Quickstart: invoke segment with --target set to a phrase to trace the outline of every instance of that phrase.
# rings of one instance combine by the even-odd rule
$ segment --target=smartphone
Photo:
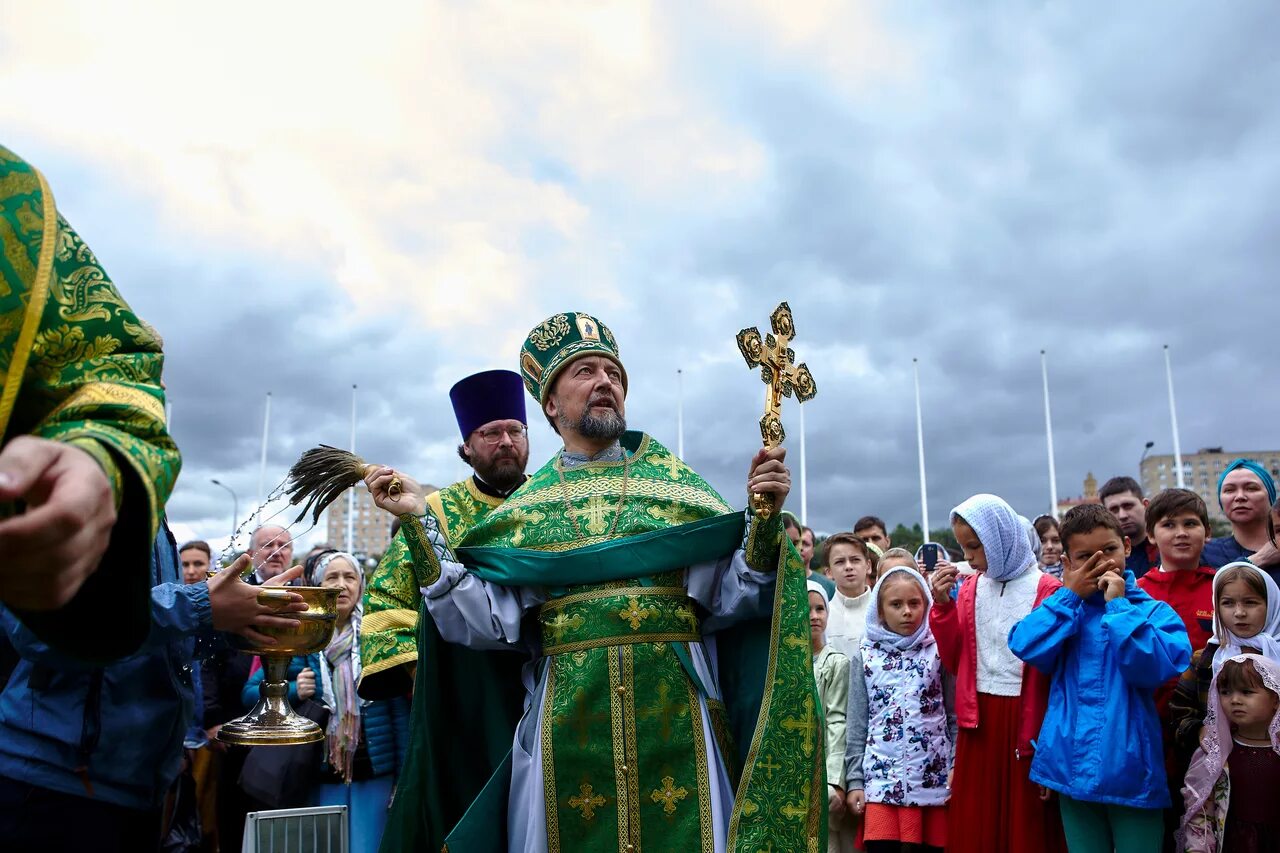
[[[935,569],[939,556],[939,551],[937,543],[925,543],[922,547],[922,556],[924,567],[927,572],[931,572]]]

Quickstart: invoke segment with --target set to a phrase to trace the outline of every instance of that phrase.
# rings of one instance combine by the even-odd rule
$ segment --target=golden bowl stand
[[[242,653],[259,655],[263,670],[259,701],[248,714],[226,723],[218,730],[217,739],[230,744],[248,746],[279,746],[311,743],[324,739],[324,732],[319,725],[294,711],[288,700],[288,667],[292,657],[313,654],[326,648],[332,638],[337,615],[336,604],[338,592],[336,588],[287,586],[283,587],[263,587],[258,594],[259,602],[283,606],[288,601],[290,592],[300,594],[309,607],[306,612],[281,614],[299,621],[298,627],[286,629],[260,626],[257,630],[277,640],[273,646],[252,646],[243,641]]]

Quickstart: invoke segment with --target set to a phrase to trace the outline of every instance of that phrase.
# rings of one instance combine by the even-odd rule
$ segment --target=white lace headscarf
[[[1280,586],[1263,570],[1248,561],[1231,562],[1218,569],[1213,578],[1214,629],[1220,644],[1212,662],[1212,669],[1215,676],[1225,661],[1242,654],[1244,646],[1256,649],[1265,657],[1280,663]],[[1248,638],[1239,638],[1223,625],[1218,614],[1218,604],[1221,581],[1226,571],[1237,567],[1249,570],[1261,577],[1266,591],[1267,613],[1263,628],[1258,634]]]
[[[973,528],[983,546],[987,567],[985,574],[990,580],[1000,582],[1014,580],[1038,564],[1031,545],[1034,527],[1029,535],[1021,517],[1000,497],[989,494],[979,494],[971,497],[953,509],[950,516],[953,523],[958,517]]]
[[[1202,744],[1196,751],[1186,775],[1182,792],[1187,809],[1176,837],[1177,849],[1207,849],[1208,838],[1201,837],[1201,833],[1213,833],[1212,822],[1196,821],[1196,817],[1213,795],[1214,786],[1226,766],[1234,742],[1229,720],[1221,711],[1221,703],[1218,692],[1218,680],[1220,672],[1215,672],[1210,688]],[[1229,660],[1254,666],[1268,690],[1280,697],[1280,663],[1258,655],[1244,654],[1235,656]],[[1280,755],[1280,707],[1269,724],[1269,738],[1273,749]]]

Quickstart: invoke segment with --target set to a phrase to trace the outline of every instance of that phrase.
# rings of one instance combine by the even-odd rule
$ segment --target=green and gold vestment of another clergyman
[[[556,457],[465,537],[456,558],[414,518],[406,522],[407,543],[434,582],[427,586],[427,605],[445,638],[484,647],[521,643],[538,658],[530,718],[521,723],[511,764],[500,771],[448,840],[450,850],[487,850],[611,851],[648,849],[809,851],[825,845],[825,777],[809,640],[805,574],[797,555],[782,536],[778,518],[752,524],[744,544],[744,521],[698,475],[650,437],[627,433],[623,458],[567,467]],[[734,564],[730,556],[745,546],[745,573],[769,589],[756,622],[725,630],[735,615],[714,599]],[[716,632],[718,673],[702,642],[705,630]],[[390,832],[382,850],[408,850]],[[473,615],[485,600],[493,607],[487,618]],[[434,792],[401,790],[399,796],[432,797]]]
[[[23,434],[73,444],[89,453],[102,468],[112,487],[119,514],[107,549],[98,567],[68,604],[56,612],[18,614],[39,637],[61,651],[87,660],[104,661],[129,654],[143,642],[150,628],[151,547],[180,467],[180,456],[166,430],[161,370],[163,359],[160,337],[131,311],[87,245],[59,214],[43,176],[15,154],[0,146],[0,400],[0,444]],[[10,515],[16,508],[0,504],[0,516]]]

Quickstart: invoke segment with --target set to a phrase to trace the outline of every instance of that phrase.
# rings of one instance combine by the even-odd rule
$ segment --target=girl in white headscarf
[[[1194,653],[1191,667],[1181,676],[1169,702],[1169,715],[1175,742],[1184,760],[1197,748],[1208,709],[1213,703],[1210,686],[1213,677],[1225,662],[1246,651],[1255,652],[1273,661],[1280,662],[1280,589],[1270,575],[1251,563],[1242,561],[1230,563],[1217,570],[1213,578],[1214,636],[1204,648]]]
[[[1032,749],[1047,707],[1050,678],[1021,662],[1009,649],[1008,637],[1012,627],[1062,584],[1039,569],[1031,542],[1034,531],[1001,497],[979,493],[956,507],[951,514],[952,529],[975,576],[961,586],[955,602],[949,597],[958,573],[954,566],[938,570],[931,578],[932,598],[931,625],[943,663],[956,677],[957,739],[949,823],[966,828],[952,836],[947,853],[1018,853],[1025,850],[1056,851],[1066,849],[1057,810],[1029,778]]]

